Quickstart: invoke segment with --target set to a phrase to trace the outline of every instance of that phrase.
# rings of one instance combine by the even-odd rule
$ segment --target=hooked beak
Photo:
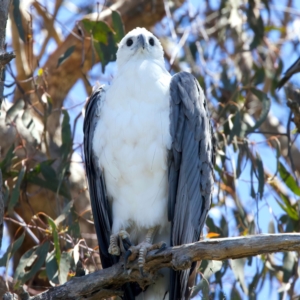
[[[138,41],[138,45],[144,49],[145,49],[145,39],[143,35],[141,35],[143,34],[139,35],[137,39]]]

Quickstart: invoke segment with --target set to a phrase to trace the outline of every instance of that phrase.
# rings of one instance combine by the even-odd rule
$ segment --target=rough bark
[[[58,299],[101,299],[115,295],[120,295],[120,292],[114,291],[126,282],[135,281],[139,283],[142,287],[154,282],[159,270],[164,267],[171,267],[177,270],[181,270],[190,268],[192,262],[202,260],[218,260],[235,259],[269,253],[285,251],[300,251],[300,234],[265,234],[252,236],[228,238],[217,239],[213,239],[166,249],[166,250],[156,255],[154,250],[148,254],[146,259],[146,263],[144,269],[147,274],[143,277],[139,274],[137,260],[128,265],[132,272],[124,272],[122,261],[108,269],[100,270],[82,277],[77,277],[72,279],[63,285],[57,287],[51,288],[47,291],[31,298],[31,300]]]

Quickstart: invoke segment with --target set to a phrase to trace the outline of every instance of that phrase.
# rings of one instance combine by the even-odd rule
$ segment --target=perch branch
[[[252,236],[231,238],[213,239],[175,247],[171,247],[160,253],[155,254],[155,251],[148,253],[144,270],[148,273],[143,277],[139,274],[137,261],[132,262],[129,266],[132,272],[124,272],[122,261],[107,269],[100,270],[82,277],[75,277],[63,285],[51,288],[44,292],[31,298],[31,300],[60,299],[92,299],[100,299],[105,296],[120,295],[120,291],[115,291],[125,283],[134,281],[139,283],[142,288],[154,282],[158,275],[158,270],[164,267],[171,267],[177,270],[181,270],[189,268],[194,261],[205,260],[219,260],[234,259],[268,253],[287,251],[300,251],[300,234],[264,234]]]

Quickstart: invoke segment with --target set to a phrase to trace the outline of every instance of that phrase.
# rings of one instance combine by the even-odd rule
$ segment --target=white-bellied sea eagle
[[[172,77],[166,69],[163,49],[159,40],[151,33],[143,28],[136,28],[128,33],[121,41],[117,53],[117,72],[110,85],[96,87],[87,103],[84,124],[84,146],[85,160],[91,204],[103,268],[108,268],[115,263],[122,252],[127,256],[134,251],[138,251],[138,260],[141,271],[147,251],[151,249],[159,249],[163,252],[163,247],[180,245],[198,241],[210,207],[213,189],[214,141],[206,100],[202,90],[196,78],[187,72],[180,72]],[[163,276],[144,291],[133,284],[128,284],[124,289],[124,299],[189,299],[196,272],[195,263],[191,269],[183,271],[162,270]]]

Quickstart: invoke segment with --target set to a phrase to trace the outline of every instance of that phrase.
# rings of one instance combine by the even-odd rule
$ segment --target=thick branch
[[[124,272],[122,263],[121,262],[107,269],[101,270],[85,276],[74,278],[65,284],[51,289],[43,293],[31,298],[31,300],[54,299],[79,299],[84,296],[91,300],[97,292],[97,299],[101,299],[102,295],[108,296],[117,295],[113,292],[126,282],[135,281],[139,283],[142,287],[152,283],[156,278],[158,270],[164,267],[171,267],[177,270],[186,269],[190,267],[192,262],[202,260],[219,260],[234,259],[268,253],[286,251],[300,251],[300,234],[267,234],[261,235],[231,238],[214,239],[166,249],[166,250],[158,254],[153,251],[147,255],[146,264],[144,268],[148,275],[144,277],[139,274],[137,262],[133,262],[130,266],[132,272]]]

